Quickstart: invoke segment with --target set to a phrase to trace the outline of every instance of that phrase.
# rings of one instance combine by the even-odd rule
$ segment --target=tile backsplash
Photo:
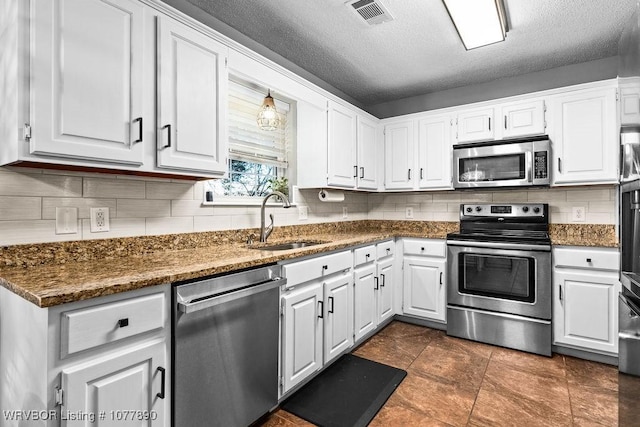
[[[197,182],[135,177],[120,175],[95,174],[11,167],[0,167],[0,245],[180,233],[258,227],[260,222],[260,206],[202,206],[203,183]],[[338,203],[319,202],[317,190],[297,190],[291,199],[297,204],[294,208],[269,207],[266,214],[273,213],[276,225],[286,225],[368,219],[406,219],[406,207],[412,207],[414,220],[457,221],[460,203],[475,202],[545,202],[550,204],[551,223],[571,223],[572,207],[584,207],[586,223],[616,224],[616,186],[587,187],[481,192],[457,191],[418,193],[393,193],[389,194],[345,192],[345,201]],[[55,207],[78,207],[78,232],[73,234],[55,234]],[[90,207],[108,207],[110,215],[110,232],[91,233],[89,215]],[[300,221],[298,212],[300,207],[308,207],[308,218]],[[343,207],[347,207],[347,218],[343,214]]]

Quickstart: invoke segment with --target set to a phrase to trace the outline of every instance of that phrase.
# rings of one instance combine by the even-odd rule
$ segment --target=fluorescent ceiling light
[[[502,41],[504,41],[507,29],[502,0],[443,0],[447,10],[466,49],[468,50]]]

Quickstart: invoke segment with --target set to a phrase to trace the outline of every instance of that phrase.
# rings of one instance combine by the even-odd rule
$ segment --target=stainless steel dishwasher
[[[280,266],[273,265],[189,283],[178,283],[173,288],[173,426],[247,426],[276,406],[278,397],[278,341],[279,287],[287,282],[280,276]]]

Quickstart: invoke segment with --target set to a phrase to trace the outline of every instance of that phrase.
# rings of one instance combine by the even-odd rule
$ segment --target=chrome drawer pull
[[[124,319],[119,319],[117,323],[118,327],[122,328],[128,326],[129,324],[129,319],[127,318],[122,318]]]

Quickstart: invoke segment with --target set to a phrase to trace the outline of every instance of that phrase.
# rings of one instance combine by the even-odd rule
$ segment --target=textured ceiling
[[[636,0],[504,0],[509,28],[506,41],[469,51],[465,50],[441,0],[382,0],[394,17],[393,21],[371,27],[349,9],[343,0],[187,0],[221,21],[347,94],[365,106],[472,84],[613,56],[617,54],[617,43],[623,28],[633,13]]]

